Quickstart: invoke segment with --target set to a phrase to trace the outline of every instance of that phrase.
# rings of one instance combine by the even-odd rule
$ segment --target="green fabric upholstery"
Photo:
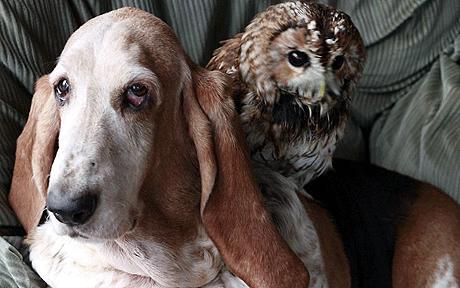
[[[23,261],[23,257],[20,252],[3,239],[1,237],[0,240],[0,287],[5,288],[43,288],[47,286],[33,271],[27,263]]]

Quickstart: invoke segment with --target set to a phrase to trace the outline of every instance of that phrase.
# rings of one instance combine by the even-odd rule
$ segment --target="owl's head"
[[[242,79],[249,87],[273,113],[273,121],[283,125],[297,125],[300,117],[317,125],[323,122],[329,125],[329,121],[322,121],[322,117],[339,117],[340,112],[347,109],[350,98],[351,90],[361,76],[365,59],[364,45],[359,33],[348,15],[329,6],[299,1],[294,1],[273,6],[256,16],[243,34],[240,55],[240,69]]]

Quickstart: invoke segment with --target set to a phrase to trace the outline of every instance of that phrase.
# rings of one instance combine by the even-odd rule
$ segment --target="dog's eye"
[[[309,57],[306,53],[299,51],[295,50],[297,51],[293,51],[288,54],[288,60],[291,65],[295,67],[299,67],[307,65],[310,61]]]
[[[126,101],[129,106],[134,109],[140,109],[146,101],[148,94],[148,88],[142,84],[136,83],[129,86],[126,92]]]
[[[70,84],[68,80],[67,79],[63,79],[58,82],[58,83],[54,88],[56,98],[60,105],[63,105],[67,99],[70,91]]]

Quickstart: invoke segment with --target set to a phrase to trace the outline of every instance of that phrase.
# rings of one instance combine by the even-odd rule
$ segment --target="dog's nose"
[[[66,199],[62,197],[59,197],[58,193],[49,193],[47,200],[47,209],[54,214],[57,220],[61,222],[70,226],[74,226],[83,224],[93,215],[97,205],[97,196],[93,194],[89,194],[78,198],[70,199]]]

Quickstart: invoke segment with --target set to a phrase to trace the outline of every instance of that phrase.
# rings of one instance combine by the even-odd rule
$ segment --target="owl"
[[[365,59],[364,45],[359,33],[348,15],[329,6],[299,1],[293,1],[272,6],[254,17],[243,33],[237,34],[234,38],[224,41],[222,46],[215,51],[206,68],[213,70],[219,70],[229,75],[233,79],[234,98],[248,142],[253,162],[264,165],[290,179],[301,187],[321,174],[331,166],[332,155],[336,145],[343,135],[349,110],[352,90],[361,75]]]

